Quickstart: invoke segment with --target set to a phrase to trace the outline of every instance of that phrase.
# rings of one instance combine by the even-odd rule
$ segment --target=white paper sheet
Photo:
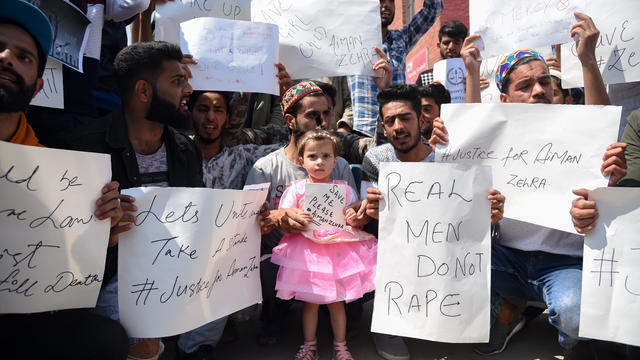
[[[620,0],[613,2],[601,0],[587,0],[586,14],[592,17],[595,25],[600,31],[600,37],[596,46],[596,59],[600,68],[605,84],[613,84],[640,81],[640,18],[636,15],[640,14],[640,2],[636,0]],[[576,52],[576,43],[572,41],[562,45],[561,58],[563,88],[584,87],[582,68]]]
[[[441,116],[448,131],[449,143],[447,147],[437,147],[435,161],[491,165],[493,170],[494,187],[506,196],[504,216],[510,218],[575,233],[568,211],[575,196],[571,193],[572,189],[606,186],[607,180],[600,173],[602,158],[608,145],[616,141],[621,107],[611,106],[596,106],[529,104],[463,104],[443,105]]]
[[[465,80],[466,72],[466,68],[462,59],[463,58],[452,58],[439,61],[434,64],[433,71],[434,81],[439,81],[450,92],[451,98],[451,103],[464,103],[466,100],[466,96],[465,92],[466,86]]]
[[[183,52],[194,56],[199,62],[195,65],[190,65],[193,76],[189,81],[194,90],[242,91],[247,92],[267,93],[279,95],[279,89],[276,64],[278,56],[278,27],[272,24],[268,24],[213,18],[197,18],[185,22],[180,25],[181,33],[180,45]]]
[[[62,63],[52,58],[48,58],[42,78],[43,78],[43,88],[31,101],[30,105],[62,109],[64,108],[64,97],[63,78]]]
[[[483,57],[488,58],[512,52],[519,49],[529,49],[548,45],[561,44],[570,41],[570,27],[577,22],[573,15],[575,11],[584,9],[584,0],[514,0],[506,2],[499,0],[471,0],[469,4],[470,34],[481,34],[485,49],[481,51]]]
[[[51,24],[53,32],[53,45],[48,55],[56,59],[75,70],[82,72],[84,50],[88,38],[89,32],[87,31],[90,21],[83,12],[67,0],[27,0],[31,3],[39,8],[47,17]]]
[[[0,141],[0,227],[2,231],[0,238],[0,313],[27,313],[72,308],[91,307],[95,306],[102,281],[111,220],[98,221],[94,218],[95,202],[101,195],[101,189],[111,178],[111,165],[108,155],[50,149],[14,144]]]
[[[183,0],[179,1],[171,1],[164,4],[156,5],[154,39],[161,40],[177,44],[180,44],[180,23],[193,19],[201,17],[208,17],[223,18],[233,20],[243,20],[247,21],[251,20],[250,12],[251,10],[251,0]]]
[[[345,220],[344,211],[346,205],[346,186],[339,184],[305,183],[304,209],[308,212],[312,214],[313,220],[309,227],[310,230],[320,230],[340,228],[343,230],[346,224]]]
[[[129,336],[146,338],[169,336],[185,332],[261,301],[261,293],[259,272],[260,252],[260,233],[257,217],[266,195],[266,191],[223,190],[202,188],[134,188],[122,192],[136,197],[136,204],[139,210],[134,228],[120,237],[118,258],[120,319]]]
[[[252,20],[277,24],[280,30],[280,62],[284,64],[292,79],[303,79],[356,74],[375,75],[371,67],[379,58],[373,49],[374,45],[382,48],[379,0],[354,0],[350,1],[330,0],[315,2],[287,0],[252,0]]]
[[[380,217],[375,299],[371,331],[437,341],[463,343],[488,341],[490,308],[490,204],[487,198],[491,184],[491,169],[486,166],[469,167],[457,164],[407,163],[381,163],[378,185],[385,200],[380,202]]]
[[[640,313],[640,239],[638,235],[640,231],[640,188],[600,188],[590,192],[590,199],[595,201],[599,216],[595,230],[585,236],[583,264],[582,290],[579,334],[581,337],[611,341],[640,346],[640,326],[636,314]]]

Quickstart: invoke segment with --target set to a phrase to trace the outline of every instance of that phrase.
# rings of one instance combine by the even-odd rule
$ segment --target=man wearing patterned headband
[[[581,290],[583,237],[578,235],[510,219],[502,219],[500,240],[492,244],[492,275],[491,318],[492,324],[489,343],[476,346],[474,351],[486,355],[499,353],[504,350],[510,337],[522,328],[525,321],[515,307],[504,301],[505,296],[545,303],[548,309],[549,322],[559,330],[559,342],[565,352],[565,359],[593,359],[595,355],[590,342],[579,340],[578,336]],[[501,93],[500,102],[552,104],[553,100],[552,79],[547,65],[542,57],[533,50],[520,50],[506,56],[496,71],[496,83]],[[600,33],[589,16],[579,13],[574,13],[579,22],[571,27],[571,36],[579,36],[576,50],[583,69],[585,89],[585,104],[610,105],[610,102],[595,58],[595,48]],[[467,102],[480,102],[479,72],[480,67],[479,52],[474,42],[480,35],[472,35],[466,39],[461,53],[467,68]],[[606,149],[601,170],[602,174],[609,177],[609,185],[615,185],[626,173],[624,154],[626,143],[614,143]],[[435,119],[432,141],[446,145],[446,131],[440,119]],[[579,196],[586,197],[583,190],[573,191]]]
[[[282,105],[285,121],[290,133],[290,139],[287,145],[258,160],[248,174],[246,184],[255,184],[270,183],[267,199],[270,211],[269,216],[262,221],[261,226],[264,235],[262,239],[261,250],[262,260],[260,269],[261,273],[263,304],[262,316],[264,323],[258,342],[264,345],[274,344],[281,339],[284,320],[291,302],[275,298],[275,284],[278,268],[269,259],[272,249],[279,243],[284,231],[291,233],[300,232],[305,228],[297,220],[297,209],[278,210],[280,198],[287,186],[293,181],[307,177],[306,170],[298,163],[297,142],[306,131],[317,129],[328,129],[330,125],[330,111],[326,96],[316,84],[310,81],[303,81],[289,89],[282,97]],[[357,188],[347,161],[340,157],[330,176],[334,179],[347,181],[352,188]]]

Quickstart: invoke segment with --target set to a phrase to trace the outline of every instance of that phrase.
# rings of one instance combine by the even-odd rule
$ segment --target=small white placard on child
[[[343,229],[346,225],[345,221],[344,210],[346,206],[346,186],[339,184],[313,183],[305,183],[304,209],[312,215],[313,221],[309,228],[311,230],[320,230],[336,228]]]

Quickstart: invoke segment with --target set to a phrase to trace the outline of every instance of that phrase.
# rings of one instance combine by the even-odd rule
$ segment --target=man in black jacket
[[[144,186],[203,187],[201,153],[193,141],[170,126],[182,120],[186,113],[186,102],[192,91],[181,63],[183,55],[178,46],[164,42],[136,43],[124,49],[117,56],[114,63],[116,76],[122,99],[122,106],[100,121],[93,124],[91,129],[82,129],[78,136],[70,136],[69,146],[76,149],[111,154],[113,179],[118,181],[122,189]],[[117,247],[112,247],[108,253],[103,286],[96,308],[97,312],[115,319],[119,319],[117,303]],[[164,347],[159,339],[132,339],[129,356],[141,359],[158,359]],[[122,206],[125,212],[119,232],[128,231],[132,226],[135,199],[128,196],[121,196]]]

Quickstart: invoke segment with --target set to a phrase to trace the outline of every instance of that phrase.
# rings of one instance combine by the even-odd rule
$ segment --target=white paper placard
[[[408,163],[381,163],[378,185],[385,200],[380,202],[380,217],[375,299],[371,331],[437,341],[464,343],[489,341],[490,291],[490,204],[487,198],[491,185],[491,169],[486,166],[470,167],[458,164]]]
[[[88,28],[90,21],[85,14],[68,0],[26,0],[40,9],[47,17],[52,26],[53,34],[53,45],[48,55],[56,59],[75,70],[82,72],[84,50],[89,35]]]
[[[193,19],[201,17],[208,17],[223,18],[233,20],[243,20],[247,21],[251,20],[250,12],[251,10],[251,0],[181,0],[177,1],[170,1],[164,4],[157,4],[155,12],[155,19],[154,40],[161,40],[177,44],[180,44],[180,23]]]
[[[279,95],[279,89],[276,64],[278,56],[278,27],[272,24],[259,23],[213,18],[197,18],[185,22],[180,25],[181,37],[180,44],[183,52],[194,56],[199,62],[195,65],[190,65],[193,76],[189,81],[194,90],[242,91],[247,92],[267,93]]]
[[[635,314],[640,313],[640,236],[640,221],[640,188],[600,188],[590,192],[590,199],[595,201],[599,215],[595,229],[585,236],[579,336],[587,338],[598,339],[640,346],[640,325]]]
[[[43,87],[41,91],[37,93],[35,97],[31,101],[30,105],[62,109],[64,108],[64,96],[62,63],[54,59],[49,57],[42,77],[43,79]]]
[[[481,51],[483,57],[488,58],[512,52],[521,49],[528,49],[550,45],[566,43],[571,40],[570,31],[571,26],[576,23],[574,15],[575,11],[584,9],[584,0],[514,0],[506,2],[499,0],[474,0],[469,2],[470,34],[481,34],[485,49]]]
[[[344,211],[346,205],[346,186],[341,184],[308,183],[305,183],[304,209],[312,215],[313,219],[312,224],[308,225],[310,230],[322,230],[339,228],[344,229],[346,224],[345,220]]]
[[[257,217],[266,196],[266,191],[223,190],[203,188],[148,188],[128,189],[122,192],[135,197],[138,210],[134,228],[120,236],[118,262],[119,273],[118,296],[121,322],[130,336],[146,338],[170,336],[188,331],[261,301],[261,293],[259,272],[260,252],[260,232]]]
[[[102,282],[111,220],[97,221],[93,215],[96,209],[95,202],[101,195],[101,189],[111,178],[111,163],[108,155],[51,149],[0,142],[0,227],[2,231],[0,238],[0,313],[30,313],[71,308],[94,307]]]
[[[621,108],[614,106],[561,105],[500,103],[502,104],[445,104],[442,108],[442,118],[448,131],[449,143],[446,147],[439,146],[436,151],[435,161],[490,165],[493,170],[494,187],[506,196],[504,217],[575,233],[568,210],[573,199],[572,189],[606,186],[607,180],[600,173],[602,158],[608,145],[616,141]]]
[[[601,0],[587,0],[587,14],[592,17],[595,25],[600,31],[600,37],[596,46],[596,58],[605,84],[613,84],[640,81],[640,18],[636,15],[640,14],[640,2],[636,0],[620,0],[613,2]],[[561,57],[562,69],[562,80],[564,88],[583,87],[584,83],[581,64],[577,56],[576,43],[572,41],[562,45]]]
[[[379,59],[372,47],[377,46],[382,49],[379,0],[354,0],[350,1],[330,0],[315,2],[287,0],[252,0],[252,21],[278,24],[280,33],[280,62],[284,64],[292,79],[318,78],[323,76],[360,75],[375,75],[372,69],[373,64]]]
[[[451,103],[464,103],[466,100],[466,96],[465,92],[466,86],[465,80],[466,74],[466,68],[462,58],[452,58],[441,60],[435,63],[433,69],[433,73],[434,81],[439,81],[450,92],[451,98]]]

